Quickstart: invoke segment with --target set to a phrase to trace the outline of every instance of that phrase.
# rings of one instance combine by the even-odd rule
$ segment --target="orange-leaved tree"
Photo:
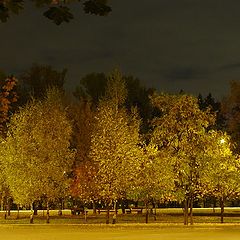
[[[5,78],[0,78],[0,134],[3,136],[6,132],[6,124],[9,120],[9,118],[10,112],[13,107],[13,103],[15,103],[16,102],[18,98],[16,90],[17,80],[14,76],[10,76]]]

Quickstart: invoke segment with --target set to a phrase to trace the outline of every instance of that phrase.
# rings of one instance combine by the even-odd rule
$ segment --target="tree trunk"
[[[95,200],[93,200],[93,214],[96,215],[97,211],[96,212],[96,207]]]
[[[156,204],[154,204],[154,221],[158,220],[157,219],[157,211]]]
[[[62,216],[62,212],[64,208],[64,201],[61,197],[61,203],[58,211],[58,215],[61,216]]]
[[[107,206],[106,219],[106,224],[109,224],[110,220],[110,204],[108,201]]]
[[[84,208],[84,218],[86,224],[87,222],[87,211],[85,207]]]
[[[20,207],[18,203],[17,206],[17,217],[15,218],[19,219],[19,211]]]
[[[114,213],[113,217],[112,224],[115,224],[117,220],[117,210],[118,212],[117,207],[117,201],[114,201]]]
[[[4,209],[4,192],[3,190],[1,197],[1,211],[5,210]]]
[[[37,212],[38,210],[36,203],[35,201],[33,204],[33,209],[34,213],[33,213],[35,216],[39,214]]]
[[[221,197],[220,202],[221,214],[220,212],[221,219],[221,223],[225,222],[224,221],[224,199],[222,198]]]
[[[121,201],[121,205],[122,213],[125,214],[125,200],[123,198]]]
[[[108,206],[106,216],[106,224],[109,224],[110,214],[110,210]]]
[[[188,225],[188,198],[186,198],[184,202],[184,225]]]
[[[34,215],[33,206],[33,202],[31,205],[30,221],[30,224],[33,224],[34,220]]]
[[[148,203],[145,204],[146,210],[145,221],[146,225],[149,221],[149,214]]]
[[[191,196],[189,204],[190,204],[190,214],[189,212],[190,216],[190,224],[193,225],[193,197]]]
[[[11,201],[8,197],[7,204],[7,215],[10,216],[11,208]]]
[[[47,214],[46,223],[50,223],[49,209],[49,202],[47,200],[47,212],[46,216]]]

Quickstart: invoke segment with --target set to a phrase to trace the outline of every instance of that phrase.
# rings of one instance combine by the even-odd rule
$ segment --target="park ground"
[[[195,209],[195,224],[192,226],[184,226],[182,222],[182,214],[181,209],[158,209],[157,218],[155,222],[152,215],[148,224],[144,223],[144,214],[127,214],[123,215],[119,214],[118,219],[116,224],[105,224],[105,214],[102,213],[95,216],[89,211],[87,221],[85,221],[84,215],[78,215],[72,216],[70,210],[64,210],[62,216],[58,216],[58,212],[54,210],[50,211],[50,222],[48,225],[45,220],[46,212],[40,211],[34,220],[34,224],[29,224],[29,211],[21,211],[18,220],[16,217],[16,211],[12,211],[10,216],[4,219],[4,212],[0,212],[0,240],[86,240],[138,240],[191,240],[240,240],[240,208],[228,208],[226,211],[225,223],[221,224],[219,220],[219,209],[204,209]]]
[[[104,226],[98,225],[96,226],[82,225],[13,225],[0,225],[0,239],[15,240],[96,240],[153,240],[157,239],[162,240],[226,240],[230,239],[233,240],[240,240],[240,225],[234,225],[230,224],[224,225],[203,225],[199,224],[193,227],[166,225],[162,225],[160,224],[144,226],[143,224],[135,225],[130,224],[126,225]]]

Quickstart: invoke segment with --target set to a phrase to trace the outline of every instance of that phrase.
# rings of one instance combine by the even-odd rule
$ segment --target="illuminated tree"
[[[176,176],[175,184],[176,186],[176,196],[179,200],[184,202],[184,224],[188,224],[188,216],[190,210],[190,218],[191,224],[193,224],[192,215],[193,202],[199,191],[199,171],[202,164],[205,151],[204,147],[206,143],[205,137],[209,126],[214,123],[215,115],[211,114],[209,110],[203,111],[199,109],[198,100],[194,97],[186,95],[165,95],[161,94],[153,97],[152,100],[153,104],[161,111],[161,116],[153,120],[153,133],[151,139],[152,144],[157,145],[159,150],[165,151],[175,159],[174,167],[173,170]]]
[[[0,173],[0,192],[1,206],[1,210],[5,209],[4,208],[4,201],[6,197],[9,197],[8,191],[9,193],[8,185],[6,183],[6,178],[4,170],[3,172],[4,166],[4,161],[6,161],[5,157],[4,159],[5,146],[4,141],[5,141],[3,137],[0,136],[0,168],[2,169]]]
[[[140,169],[138,173],[134,184],[131,189],[128,193],[128,196],[132,199],[139,200],[144,202],[146,207],[146,223],[148,223],[149,211],[148,206],[149,208],[149,203],[153,202],[156,204],[157,201],[161,201],[172,200],[172,194],[174,187],[175,174],[172,170],[172,159],[163,151],[159,151],[157,146],[148,145],[144,147],[144,152],[143,161]]]
[[[42,14],[59,26],[63,22],[68,22],[74,18],[73,14],[68,6],[72,3],[76,3],[81,2],[83,9],[85,13],[97,15],[102,16],[106,16],[112,10],[108,5],[108,0],[85,0],[81,1],[73,0],[32,0],[37,8],[47,8],[49,9]],[[24,7],[24,0],[2,0],[0,3],[0,21],[5,22],[8,20],[11,14],[18,14]]]
[[[240,164],[239,160],[232,154],[231,147],[230,137],[222,132],[212,131],[209,133],[207,145],[205,145],[207,154],[204,159],[205,160],[202,169],[200,173],[200,181],[201,191],[204,196],[212,196],[219,200],[220,205],[221,209],[221,221],[223,224],[224,211],[224,207],[226,200],[231,200],[239,197],[240,193],[240,181],[239,170]]]
[[[136,176],[136,174],[140,168],[142,156],[142,152],[138,145],[140,141],[139,136],[139,128],[140,122],[138,119],[137,115],[134,111],[129,115],[123,105],[127,94],[122,76],[117,70],[109,76],[106,95],[100,102],[95,119],[95,123],[92,135],[92,142],[90,156],[97,167],[96,180],[99,187],[99,195],[106,203],[108,208],[112,201],[114,201],[125,196],[127,189],[129,189]],[[107,224],[109,221],[109,210],[107,216]]]
[[[27,204],[31,204],[36,200],[43,196],[47,197],[47,202],[65,194],[67,181],[66,174],[72,166],[74,154],[70,148],[70,141],[72,129],[61,102],[59,90],[53,89],[48,92],[46,99],[39,101],[33,101],[23,108],[11,118],[8,135],[4,143],[5,147],[4,158],[4,169],[6,176],[7,183],[10,187],[11,193],[16,203]],[[49,210],[47,215],[49,219]]]

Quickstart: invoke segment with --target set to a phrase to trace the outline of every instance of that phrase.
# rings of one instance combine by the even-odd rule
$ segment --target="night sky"
[[[201,93],[205,95],[210,92],[219,99],[229,92],[229,80],[240,80],[240,0],[110,0],[113,11],[108,17],[98,17],[84,14],[79,3],[73,6],[75,17],[73,21],[57,26],[41,15],[44,10],[34,9],[30,3],[19,16],[14,16],[6,23],[0,23],[1,42],[0,47],[0,68],[6,72],[18,74],[30,68],[33,63],[49,64],[58,69],[68,68],[66,88],[73,89],[82,77],[88,73],[95,72],[108,72],[117,66],[125,74],[137,77],[148,87],[155,87],[160,91],[177,92],[182,89],[189,93],[196,94]]]

